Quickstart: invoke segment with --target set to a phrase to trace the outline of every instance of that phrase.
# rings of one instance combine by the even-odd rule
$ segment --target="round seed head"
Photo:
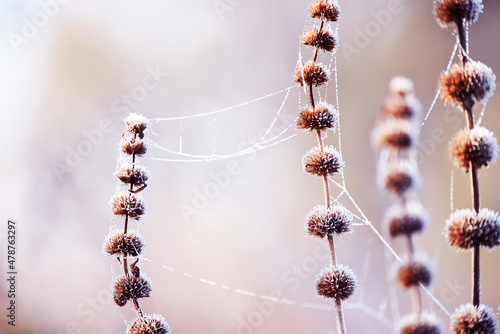
[[[400,267],[398,271],[398,279],[403,288],[407,289],[413,286],[421,284],[427,286],[431,283],[432,277],[432,273],[429,267],[423,262],[412,260],[405,264]]]
[[[457,308],[451,318],[451,329],[453,333],[468,334],[494,334],[497,332],[498,322],[494,312],[492,309],[485,305],[474,306],[473,304],[468,303]]]
[[[458,132],[451,144],[450,149],[452,158],[456,166],[468,172],[471,163],[478,168],[485,166],[486,167],[491,163],[495,162],[498,156],[498,143],[492,132],[481,126],[475,126],[472,130],[464,129]]]
[[[150,314],[152,315],[147,315],[143,317],[138,317],[131,326],[127,329],[127,334],[167,334],[171,333],[171,329],[169,325],[161,315],[155,314]]]
[[[327,298],[332,298],[336,300],[341,300],[343,301],[349,298],[354,292],[357,287],[357,278],[349,267],[342,265],[335,266],[323,269],[318,275],[316,279],[316,286],[318,295]]]
[[[424,313],[419,316],[415,314],[410,314],[404,317],[400,322],[399,326],[401,334],[442,334],[442,328],[438,320],[433,314]]]
[[[310,14],[312,18],[328,21],[336,22],[339,18],[340,14],[340,7],[326,0],[320,0],[312,3],[309,8]]]
[[[434,8],[435,16],[438,22],[442,27],[446,27],[452,24],[460,23],[463,19],[467,22],[472,23],[476,21],[479,15],[483,11],[483,7],[482,0],[436,0]]]
[[[414,93],[414,86],[412,80],[409,79],[403,76],[396,76],[392,78],[391,79],[389,85],[389,90],[392,95],[398,95],[402,96],[409,95],[413,95]]]
[[[313,47],[318,49],[324,51],[332,52],[337,46],[337,41],[335,37],[331,31],[324,29],[320,30],[316,27],[307,30],[302,36],[302,43],[307,46]]]
[[[406,206],[394,205],[386,211],[385,221],[392,239],[393,238],[401,236],[411,236],[414,234],[422,232],[427,224],[428,216],[422,206],[417,202],[409,202]]]
[[[309,61],[298,67],[295,72],[294,80],[301,88],[304,84],[308,86],[311,85],[315,87],[319,87],[329,81],[330,74],[323,64],[319,63],[316,63],[312,61]]]
[[[353,218],[351,213],[345,208],[339,205],[335,205],[329,208],[322,206],[316,206],[308,215],[306,219],[306,227],[310,235],[322,238],[326,235],[340,235],[346,233],[351,232],[351,223]]]
[[[118,216],[121,215],[128,215],[128,217],[134,219],[139,220],[146,210],[146,206],[144,201],[141,198],[134,194],[125,192],[116,195],[112,198],[111,202],[112,210],[113,214]]]
[[[318,147],[312,149],[307,152],[303,159],[303,163],[305,171],[312,174],[319,176],[332,176],[340,172],[343,168],[345,164],[341,156],[336,149],[332,146],[325,146],[322,152]]]
[[[297,122],[297,128],[302,129],[309,131],[320,131],[328,129],[333,129],[338,120],[339,116],[338,111],[333,108],[333,106],[325,102],[321,102],[313,108],[309,107],[304,109],[299,115]]]
[[[409,121],[402,119],[389,119],[378,125],[374,132],[374,139],[376,143],[379,148],[388,147],[399,149],[408,149],[411,147],[416,145],[416,139],[415,132],[412,125]]]
[[[399,196],[403,196],[406,192],[412,189],[416,186],[419,181],[417,172],[415,168],[410,164],[406,162],[399,162],[386,170],[382,180],[383,187],[389,191],[394,193]]]
[[[125,120],[124,120],[128,128],[128,131],[138,135],[141,140],[144,136],[144,132],[151,124],[151,122],[145,117],[141,115],[139,115],[135,113],[130,113]]]
[[[152,292],[152,285],[150,280],[142,276],[137,277],[135,276],[131,276],[121,275],[114,281],[113,296],[115,301],[118,306],[124,306],[128,300],[132,299],[136,300],[142,298],[150,297],[150,293]]]
[[[127,184],[131,184],[135,186],[141,186],[145,184],[149,178],[150,175],[149,170],[142,166],[137,164],[130,164],[125,166],[124,166],[117,170],[115,174],[123,183]]]
[[[131,231],[126,234],[119,230],[116,230],[110,234],[105,242],[103,251],[111,255],[117,254],[121,254],[124,256],[137,256],[141,254],[142,250],[145,246],[144,240],[141,235],[136,232]]]
[[[147,151],[148,147],[146,142],[142,139],[136,138],[129,138],[123,137],[120,144],[120,148],[122,152],[128,155],[133,155],[142,156],[147,153]]]
[[[489,248],[493,248],[500,245],[500,222],[498,213],[488,209],[482,208],[477,215],[475,211],[468,209],[459,210],[451,214],[450,218],[446,222],[446,233],[448,240],[452,246],[465,250],[473,248],[475,244]]]
[[[463,106],[464,108],[471,109],[475,103],[485,103],[492,96],[496,86],[495,82],[496,76],[489,67],[482,63],[477,61],[468,61],[463,68],[460,64],[453,65],[449,71],[445,72],[441,75],[440,88],[442,98],[445,103],[455,105]]]

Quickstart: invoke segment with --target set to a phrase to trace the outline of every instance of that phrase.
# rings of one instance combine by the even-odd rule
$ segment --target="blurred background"
[[[195,115],[223,109],[279,92],[267,98],[210,116],[153,122],[151,140],[163,148],[152,147],[141,161],[153,175],[143,195],[150,209],[138,227],[147,244],[141,267],[156,287],[152,297],[140,302],[145,312],[163,314],[175,333],[336,333],[332,303],[315,296],[313,282],[318,271],[329,264],[324,243],[306,235],[302,222],[312,207],[323,202],[322,182],[302,171],[301,156],[315,144],[315,136],[290,128],[282,138],[294,137],[253,154],[203,162],[175,162],[189,157],[170,154],[167,150],[199,155],[230,154],[252,146],[267,130],[281,107],[280,115],[271,131],[275,134],[292,123],[306,100],[301,90],[293,87],[292,77],[299,55],[308,60],[312,53],[298,44],[301,33],[314,22],[308,16],[309,1],[217,0],[168,1],[43,1],[5,0],[0,3],[1,24],[0,83],[2,174],[5,178],[0,189],[0,211],[2,222],[10,218],[17,222],[17,316],[15,329],[7,325],[3,314],[0,333],[122,333],[134,316],[130,305],[120,309],[110,298],[111,279],[121,272],[115,259],[103,254],[102,245],[111,227],[122,224],[111,217],[109,200],[118,188],[114,174],[124,116],[132,111],[153,119]],[[393,201],[376,186],[376,154],[369,138],[392,76],[404,75],[412,79],[425,114],[434,98],[440,73],[447,65],[455,42],[452,30],[440,28],[432,16],[432,1],[364,0],[340,2],[343,12],[339,29],[341,48],[337,52],[342,151],[346,166],[344,173],[348,193],[385,240],[402,255],[406,246],[400,240],[390,241],[381,223],[385,208]],[[470,300],[470,254],[450,248],[443,235],[444,223],[450,213],[450,188],[452,165],[446,148],[454,133],[464,125],[463,115],[438,101],[421,131],[420,165],[423,182],[418,195],[431,216],[431,223],[416,245],[431,258],[437,273],[430,291],[448,312]],[[370,226],[355,226],[353,234],[337,239],[338,261],[351,267],[359,277],[360,290],[345,306],[346,326],[351,333],[391,333],[400,316],[411,312],[410,294],[399,289],[393,279],[395,258]],[[500,2],[484,0],[485,12],[470,28],[471,56],[500,73]],[[497,310],[500,302],[498,252],[482,251],[482,302]],[[498,164],[480,171],[481,206],[500,211]],[[455,169],[453,208],[470,208],[468,177]],[[500,133],[500,94],[489,101],[483,123],[495,133]],[[447,328],[449,316],[426,295],[425,308],[435,311]],[[6,271],[6,222],[0,229],[2,271]],[[7,283],[0,280],[0,301],[5,314]],[[345,194],[339,201],[359,216],[352,201]],[[328,99],[335,103],[335,84],[329,84]],[[338,146],[338,136],[331,133],[326,143]],[[330,57],[320,54],[320,60],[329,63]],[[268,297],[280,298],[282,303],[271,302]]]

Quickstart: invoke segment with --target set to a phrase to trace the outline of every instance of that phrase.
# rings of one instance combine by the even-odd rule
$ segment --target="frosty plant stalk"
[[[342,302],[350,297],[354,292],[357,285],[357,280],[351,269],[346,266],[337,263],[334,235],[341,235],[351,231],[352,214],[341,205],[332,205],[330,198],[330,190],[328,178],[340,174],[345,164],[340,154],[333,146],[324,146],[323,134],[328,130],[334,130],[337,125],[339,114],[337,110],[325,101],[315,101],[314,89],[327,83],[330,79],[330,74],[326,66],[317,62],[319,52],[333,52],[337,47],[337,39],[328,26],[332,22],[338,22],[340,11],[339,4],[324,0],[320,0],[311,4],[309,8],[311,17],[319,21],[319,27],[313,27],[307,30],[302,36],[302,44],[313,48],[312,60],[299,65],[295,72],[294,81],[307,92],[310,105],[302,110],[297,121],[297,128],[315,133],[318,145],[307,152],[303,159],[303,163],[305,171],[322,179],[324,191],[325,205],[316,206],[309,214],[306,219],[306,228],[309,234],[321,238],[327,237],[330,257],[330,266],[322,270],[318,275],[316,281],[316,288],[318,295],[334,300],[337,317],[337,328],[339,333],[347,333],[343,315]]]
[[[113,294],[114,300],[118,306],[122,307],[131,302],[136,313],[137,317],[127,329],[127,334],[167,334],[171,333],[170,327],[163,317],[157,314],[145,314],[140,306],[139,299],[150,297],[153,289],[150,279],[141,273],[139,263],[141,254],[145,246],[142,236],[137,232],[128,228],[132,224],[138,224],[146,211],[146,205],[140,194],[146,188],[149,177],[149,171],[137,162],[138,158],[146,154],[148,146],[144,135],[151,124],[145,117],[132,113],[124,120],[128,128],[123,132],[120,147],[122,156],[119,162],[116,175],[121,185],[121,189],[111,200],[112,213],[119,219],[123,221],[123,228],[113,230],[105,241],[104,246],[105,253],[116,257],[124,273],[115,278],[113,285]]]
[[[435,15],[438,22],[442,27],[454,27],[457,32],[461,62],[453,65],[449,70],[442,73],[440,81],[440,89],[442,98],[445,103],[455,106],[464,113],[467,126],[456,135],[451,144],[450,148],[452,159],[457,167],[470,174],[470,179],[472,198],[472,209],[463,209],[452,213],[446,224],[446,233],[449,243],[458,249],[472,252],[472,303],[460,306],[453,315],[451,327],[454,333],[482,333],[486,334],[495,333],[498,326],[496,317],[492,309],[481,304],[480,263],[480,246],[492,249],[500,245],[500,223],[498,213],[481,207],[479,185],[478,170],[483,167],[487,167],[496,161],[498,149],[497,141],[492,132],[481,126],[475,125],[474,108],[477,104],[485,105],[494,92],[496,78],[491,69],[483,63],[473,60],[470,54],[467,37],[467,26],[477,20],[479,15],[484,10],[482,0],[436,0],[435,5]]]
[[[404,317],[399,326],[399,332],[403,334],[441,334],[441,329],[434,315],[423,311],[421,286],[427,286],[431,283],[432,273],[425,257],[416,255],[414,240],[416,235],[423,232],[428,220],[427,214],[418,199],[415,189],[419,182],[418,167],[416,161],[416,150],[418,146],[417,132],[421,110],[421,106],[414,94],[413,83],[409,79],[402,77],[393,77],[389,85],[390,95],[385,101],[380,119],[373,133],[373,138],[376,145],[381,152],[378,169],[381,186],[396,197],[396,202],[386,211],[385,220],[385,225],[392,239],[401,238],[406,239],[408,251],[407,259],[398,269],[397,277],[400,284],[405,290],[411,290],[412,296],[413,313]]]

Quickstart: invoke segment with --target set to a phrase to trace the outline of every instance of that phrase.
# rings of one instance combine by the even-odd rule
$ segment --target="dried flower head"
[[[143,317],[138,317],[131,326],[127,329],[127,334],[167,334],[171,333],[171,329],[169,325],[161,315],[155,314],[150,314],[152,315],[147,315]]]
[[[382,108],[383,115],[386,117],[392,117],[398,119],[404,119],[409,120],[413,119],[421,114],[421,105],[418,99],[413,95],[408,95],[404,96],[398,95],[391,95],[386,99]]]
[[[118,306],[124,306],[129,299],[137,300],[137,299],[150,297],[153,288],[151,281],[143,276],[138,277],[134,276],[121,275],[115,279],[113,291],[113,296],[115,301]]]
[[[311,131],[321,131],[327,129],[333,129],[338,120],[339,116],[339,112],[335,110],[333,106],[325,102],[322,102],[317,104],[314,108],[308,107],[303,110],[299,115],[299,117],[297,120],[297,128],[306,130]]]
[[[141,186],[145,184],[149,178],[150,174],[148,169],[138,164],[130,164],[122,167],[117,170],[115,174],[122,182],[127,184],[131,184],[135,186]]]
[[[345,164],[341,156],[336,149],[332,146],[325,146],[322,152],[320,148],[316,147],[308,151],[304,157],[303,162],[304,168],[306,172],[319,176],[325,176],[334,175],[340,172],[343,168]]]
[[[468,334],[494,334],[497,332],[498,322],[494,312],[492,309],[485,305],[474,306],[473,304],[468,303],[457,308],[451,319],[451,328],[453,333]]]
[[[478,168],[485,166],[486,167],[491,163],[496,161],[498,154],[498,143],[492,132],[481,126],[475,126],[472,130],[464,129],[458,132],[450,146],[451,155],[457,167],[468,171],[471,163]]]
[[[144,201],[136,195],[131,193],[124,192],[114,196],[111,201],[112,211],[114,215],[128,215],[128,217],[134,219],[139,220],[146,210],[146,206]]]
[[[145,117],[141,115],[139,115],[135,113],[130,113],[125,120],[125,122],[128,127],[128,131],[138,135],[140,139],[144,138],[144,132],[151,124],[151,122]]]
[[[340,7],[326,0],[319,0],[311,4],[309,8],[310,14],[312,18],[318,19],[335,22],[338,21],[340,14]]]
[[[432,278],[432,273],[430,269],[423,261],[411,260],[405,264],[400,267],[398,271],[398,279],[401,285],[406,289],[416,285],[422,284],[427,287],[431,282]]]
[[[474,210],[466,209],[455,211],[446,222],[446,233],[448,240],[452,246],[465,250],[472,249],[477,242],[481,246],[489,248],[493,248],[500,245],[500,221],[498,213],[483,207],[477,214]]]
[[[441,95],[445,103],[451,104],[460,105],[468,109],[473,107],[475,103],[484,103],[492,96],[496,86],[495,82],[496,76],[489,67],[482,63],[477,61],[468,61],[463,68],[461,64],[454,64],[449,71],[444,72],[441,76],[440,83],[440,87]]]
[[[319,28],[315,27],[307,30],[302,36],[302,43],[307,46],[313,47],[323,51],[331,52],[336,48],[337,44],[337,40],[333,34],[330,30],[326,29],[319,30]]]
[[[349,298],[354,292],[357,287],[357,279],[356,277],[350,268],[344,265],[338,265],[323,269],[318,275],[316,279],[316,286],[318,295],[328,298],[332,298],[336,300],[341,300],[343,301]]]
[[[435,3],[435,15],[438,22],[442,27],[446,27],[452,24],[460,23],[464,20],[467,22],[472,23],[476,21],[479,15],[483,11],[483,7],[482,0],[436,0]]]
[[[137,256],[141,254],[142,250],[145,246],[144,240],[140,234],[134,231],[130,231],[126,234],[119,230],[115,230],[110,234],[105,242],[103,251],[111,255],[117,254],[121,254],[124,256]]]
[[[414,88],[412,80],[409,79],[403,76],[396,76],[391,78],[389,85],[389,90],[391,94],[396,95],[402,96],[409,95],[413,95],[414,93]]]
[[[298,67],[295,72],[294,80],[301,88],[304,84],[308,86],[311,85],[315,87],[319,87],[329,81],[330,74],[323,64],[319,63],[316,63],[312,61],[309,61]]]
[[[340,205],[335,205],[329,208],[325,206],[316,206],[308,215],[306,219],[306,227],[310,235],[322,238],[326,235],[338,235],[351,232],[351,223],[353,218],[351,213],[347,209]]]
[[[411,202],[403,206],[398,204],[393,206],[387,210],[385,217],[386,224],[388,227],[389,232],[392,238],[400,236],[410,236],[414,234],[422,232],[427,224],[428,216],[421,204],[417,202]]]
[[[387,146],[398,149],[408,149],[411,147],[416,145],[416,137],[414,129],[412,125],[409,121],[402,119],[388,119],[382,123],[378,125],[374,132],[374,139],[376,143],[379,148],[387,147]]]
[[[418,184],[419,180],[416,168],[409,163],[401,161],[391,166],[385,170],[385,174],[383,174],[382,183],[383,187],[399,196],[403,196],[406,192],[414,188]]]
[[[136,138],[131,138],[123,137],[120,144],[120,148],[122,152],[128,155],[133,155],[142,156],[147,153],[148,146],[145,140]]]
[[[419,315],[413,313],[404,317],[400,322],[399,326],[401,334],[442,334],[442,328],[438,320],[434,315],[427,313],[423,313]]]

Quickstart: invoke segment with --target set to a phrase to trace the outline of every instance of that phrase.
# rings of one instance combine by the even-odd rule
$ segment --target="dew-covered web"
[[[147,156],[143,158],[168,163],[201,163],[241,157],[284,144],[298,135],[294,121],[285,125],[281,131],[274,133],[273,129],[288,105],[290,110],[301,110],[303,97],[308,95],[291,83],[282,88],[268,94],[225,108],[193,114],[154,118],[150,120],[152,124],[152,135],[147,137],[149,146],[155,148],[156,156]],[[241,119],[252,118],[252,106],[268,100],[278,101],[264,131],[264,135],[254,144],[248,147],[224,151],[216,150],[215,146],[224,136],[220,120],[227,116],[237,114]],[[141,257],[141,261],[148,262],[170,273],[191,281],[195,284],[201,284],[209,288],[232,292],[242,297],[267,300],[284,305],[322,311],[334,311],[333,303],[319,302],[311,295],[311,301],[276,297],[251,289],[227,284],[223,282],[211,280],[209,271],[202,276],[194,274],[187,269],[175,267],[167,263],[162,263]],[[357,273],[360,288],[353,301],[345,303],[345,308],[358,310],[387,328],[393,328],[400,317],[397,293],[394,284],[388,283],[388,297],[374,306],[366,297],[366,283],[370,278],[370,268],[373,257],[369,252],[363,260],[363,271]],[[331,193],[331,200],[335,203],[351,207],[351,212],[355,220],[354,227],[356,236],[356,229],[367,229],[374,236],[373,240],[382,245],[385,252],[386,262],[398,261],[402,263],[402,259],[383,235],[367,216],[348,189],[348,183],[342,170],[339,179],[328,178],[337,191]],[[188,129],[194,120],[199,120],[212,126],[212,131],[197,139],[213,145],[212,149],[205,152],[190,152],[186,144]],[[328,84],[321,94],[323,99],[335,100],[334,106],[342,113],[342,109],[339,103],[339,93],[337,57],[334,52],[329,61],[328,66],[333,76],[334,97],[328,97]],[[158,125],[169,124],[178,130],[178,137],[176,141],[169,143],[162,142],[163,133],[156,133]],[[422,286],[430,301],[446,315],[450,317],[450,312],[431,291]],[[335,134],[336,146],[342,155],[341,128],[339,121]],[[421,129],[434,108],[439,95],[438,90],[421,125]],[[447,68],[449,69],[458,49],[457,43],[451,55]],[[451,208],[453,208],[453,175],[452,173],[451,188]],[[298,65],[303,61],[302,50],[299,46]],[[289,101],[292,93],[296,93],[298,102]],[[334,30],[338,37],[338,24]]]

